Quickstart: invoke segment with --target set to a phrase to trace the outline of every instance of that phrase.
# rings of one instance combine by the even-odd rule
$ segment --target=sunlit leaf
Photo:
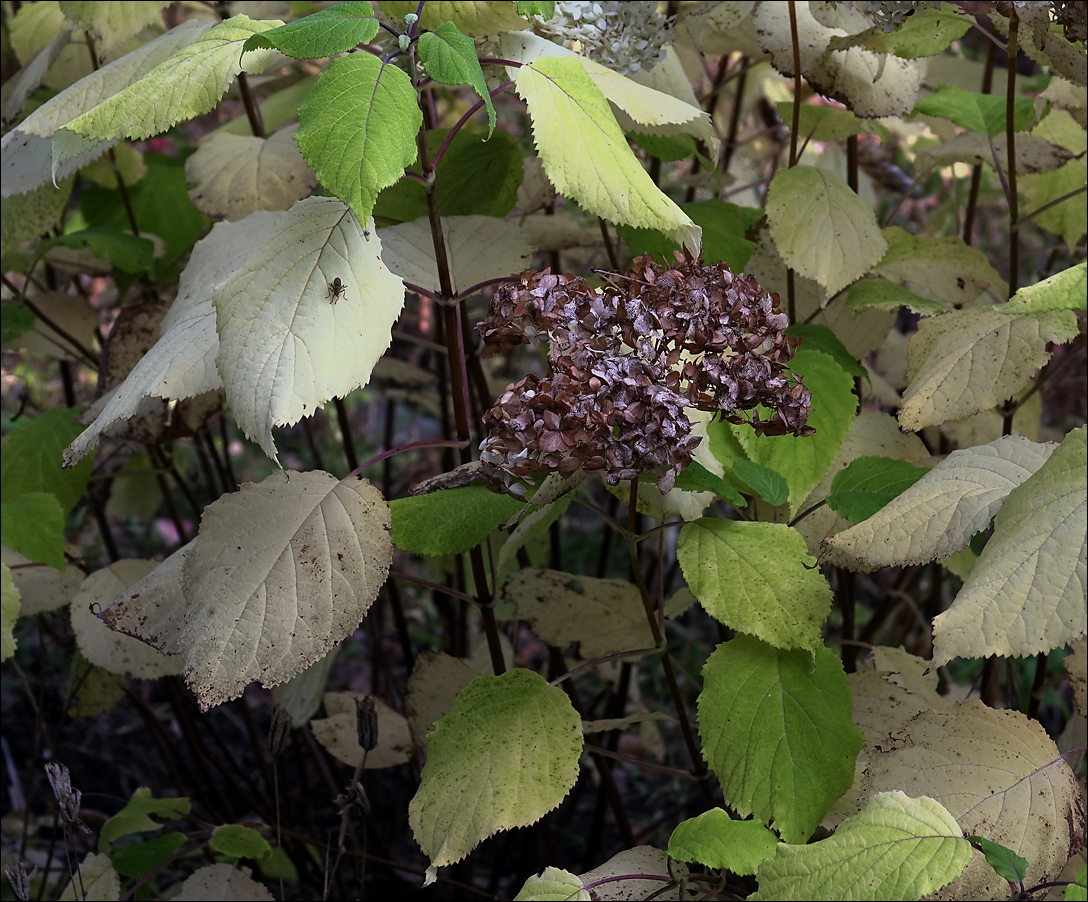
[[[701,815],[682,822],[674,829],[669,841],[668,853],[671,858],[681,861],[695,861],[712,869],[724,869],[740,875],[754,875],[763,860],[774,855],[779,839],[758,820],[743,821],[732,818],[722,808],[714,808]]]

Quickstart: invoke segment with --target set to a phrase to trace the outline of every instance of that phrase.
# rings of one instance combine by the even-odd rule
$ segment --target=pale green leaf
[[[99,834],[99,850],[105,852],[115,840],[134,833],[160,830],[162,826],[161,819],[176,820],[189,814],[192,806],[190,800],[184,797],[155,798],[148,787],[138,787],[123,808],[103,825]],[[151,819],[153,815],[160,820]]]
[[[181,673],[184,662],[179,655],[166,655],[137,639],[110,629],[94,614],[110,605],[120,596],[156,568],[155,561],[122,559],[86,577],[72,599],[70,610],[71,625],[80,651],[88,662],[113,674],[130,674],[139,679],[152,679]]]
[[[318,742],[334,757],[353,768],[362,763],[364,751],[359,741],[357,703],[365,697],[357,693],[334,692],[324,695],[326,718],[310,721],[310,728]],[[404,764],[411,759],[415,747],[407,719],[380,699],[374,699],[377,722],[377,745],[366,754],[365,769],[379,769]]]
[[[842,29],[828,27],[817,21],[809,4],[796,4],[798,45],[800,50],[801,75],[819,92],[843,102],[859,117],[874,118],[906,114],[915,106],[921,81],[921,69],[916,62],[855,47],[845,50],[830,50],[830,41],[846,32]],[[762,3],[756,9],[753,17],[760,46],[770,54],[775,68],[784,75],[793,75],[794,44],[791,38],[790,5],[781,3]]]
[[[890,458],[873,456],[863,456],[856,459],[834,476],[827,502],[832,509],[850,521],[858,523],[872,516],[924,476],[929,468],[917,467],[905,461]]]
[[[1007,102],[1004,96],[967,91],[954,85],[941,83],[935,93],[920,100],[915,108],[916,113],[947,118],[954,123],[984,135],[994,136],[1006,131],[1007,113]],[[1031,125],[1035,117],[1033,101],[1029,98],[1018,98],[1014,100],[1013,117],[1015,131],[1024,131]]]
[[[783,475],[789,487],[790,506],[796,511],[798,504],[822,478],[834,460],[839,448],[853,421],[857,408],[857,399],[853,392],[853,378],[840,367],[830,355],[817,350],[809,350],[803,344],[789,364],[794,372],[804,376],[805,385],[811,390],[813,408],[807,424],[816,429],[815,434],[806,437],[786,436],[757,436],[749,427],[731,427],[749,458]]]
[[[420,761],[425,761],[427,754],[427,736],[434,725],[452,706],[459,692],[481,672],[462,659],[455,658],[443,652],[424,651],[417,657],[404,694],[404,710]]]
[[[933,56],[944,52],[952,42],[961,38],[974,23],[970,16],[949,3],[936,10],[924,6],[913,10],[915,14],[894,30],[886,33],[878,26],[856,35],[832,39],[830,46],[836,49],[844,49],[856,43],[875,53],[889,53],[905,59],[910,59]]]
[[[536,145],[547,174],[557,189],[591,212],[609,221],[660,231],[689,248],[698,247],[700,229],[654,184],[633,154],[605,98],[578,59],[541,57],[520,69],[516,83],[516,92],[526,100],[532,120]]]
[[[380,237],[367,234],[349,209],[335,197],[312,197],[299,202],[278,221],[275,232],[223,283],[212,290],[220,344],[216,361],[236,423],[271,459],[277,460],[272,428],[297,422],[330,401],[367,384],[374,366],[391,342],[390,330],[403,305],[403,285],[382,263]],[[331,286],[339,278],[343,291],[335,297]]]
[[[239,60],[243,43],[254,34],[281,25],[279,21],[255,21],[242,14],[217,25],[162,62],[137,81],[66,124],[54,134],[52,150],[52,170],[55,176],[63,171],[64,165],[104,141],[128,139],[141,140],[161,133],[178,123],[209,111],[217,105],[239,73],[259,74],[272,59],[272,51],[260,51]]]
[[[808,846],[779,845],[775,857],[763,863],[758,872],[759,891],[748,898],[755,900],[916,900],[941,888],[961,873],[970,860],[972,851],[956,821],[940,803],[928,797],[910,798],[898,790],[874,796],[861,814],[844,822],[832,837]]]
[[[678,562],[693,593],[709,614],[729,628],[754,635],[779,649],[803,649],[812,654],[822,647],[820,630],[831,606],[830,588],[809,557],[802,537],[793,529],[783,524],[705,518],[683,525],[677,545]]]
[[[216,827],[212,832],[208,842],[211,848],[221,854],[237,858],[259,858],[271,852],[271,848],[268,842],[254,829],[236,824],[229,824]]]
[[[416,92],[406,73],[368,53],[358,53],[333,60],[298,111],[301,126],[298,135],[299,147],[323,186],[333,192],[351,207],[360,222],[368,222],[379,191],[397,182],[417,156],[416,135],[423,123]]]
[[[703,669],[704,687],[698,702],[699,729],[706,759],[720,781],[726,803],[742,817],[753,814],[774,828],[786,843],[805,843],[834,801],[851,787],[855,760],[864,740],[861,731],[851,722],[851,695],[839,657],[821,644],[814,656],[803,651],[781,651],[742,634],[716,648]]]
[[[860,278],[867,270],[880,262],[888,247],[870,206],[858,197],[841,177],[829,170],[810,166],[798,166],[778,173],[768,187],[767,216],[770,233],[783,260],[801,275],[816,281],[832,294]]]
[[[280,219],[279,213],[262,212],[252,214],[240,223],[216,223],[207,237],[196,243],[180,280],[178,295],[160,326],[160,338],[129,373],[124,382],[105,398],[93,422],[64,451],[65,466],[72,466],[96,446],[101,432],[113,424],[137,415],[148,398],[181,400],[219,389],[223,384],[215,363],[219,348],[212,294],[213,288],[226,280],[250,254],[270,239]]]
[[[926,298],[940,302],[946,307],[964,307],[991,287],[996,295],[995,300],[1004,300],[1008,295],[1008,287],[980,249],[967,245],[958,235],[935,238],[914,236],[899,227],[890,227],[881,231],[888,244],[887,253],[873,270],[875,274],[896,282],[903,282],[907,287]]]
[[[460,32],[453,22],[445,21],[434,30],[420,35],[418,42],[420,61],[428,73],[434,80],[446,85],[457,85],[466,84],[472,87],[485,103],[489,125],[488,134],[493,133],[496,122],[496,115],[476,52],[473,40]]]
[[[21,598],[19,590],[15,587],[11,570],[5,564],[0,569],[0,661],[5,661],[14,654],[16,647],[16,641],[13,634],[15,624],[20,614],[20,604]]]
[[[927,792],[948,810],[964,833],[983,835],[1028,860],[1027,886],[1057,878],[1083,833],[1084,807],[1075,775],[1041,725],[1018,711],[991,709],[975,698],[950,706],[922,711],[869,750],[862,786],[864,795],[899,789],[908,794]],[[1004,897],[1009,885],[994,873],[979,852],[974,861],[950,889],[948,898],[967,899]]]
[[[714,808],[698,816],[682,822],[674,829],[669,841],[668,854],[672,859],[688,862],[694,861],[712,869],[725,869],[740,875],[754,875],[763,860],[774,855],[779,839],[758,820],[743,821],[732,818],[722,808]]]
[[[554,570],[527,568],[514,573],[502,586],[502,597],[517,606],[517,618],[529,622],[534,633],[550,645],[563,648],[579,640],[582,657],[596,658],[622,651],[653,648],[655,643],[638,589],[628,580],[609,580],[575,575]]]
[[[24,268],[10,263],[9,254],[19,253],[23,242],[58,229],[66,211],[75,177],[70,177],[60,183],[60,187],[55,187],[50,183],[42,182],[39,187],[27,193],[5,197],[0,210],[0,253],[5,259],[5,265],[15,269]],[[5,317],[13,305],[5,302],[2,309]],[[8,187],[7,169],[4,169],[4,188]],[[11,339],[4,337],[4,343]]]
[[[1003,133],[991,138],[974,132],[967,132],[950,140],[920,150],[915,159],[916,174],[923,175],[939,167],[947,167],[959,161],[973,166],[983,164],[993,169],[996,163],[1004,169],[1007,165],[1008,155],[1007,135]],[[1050,172],[1065,164],[1073,154],[1047,140],[1032,134],[1018,134],[1015,139],[1015,156],[1018,175],[1023,176],[1033,173]]]
[[[670,898],[692,902],[698,898],[695,884],[687,883],[685,894],[681,895],[676,888],[677,884],[685,883],[690,872],[686,865],[669,859],[665,852],[649,845],[641,845],[621,851],[599,866],[578,876],[584,886],[592,888],[593,896],[601,902],[624,902],[662,898]],[[672,888],[666,895],[666,887]]]
[[[1088,588],[1088,537],[1088,427],[1083,426],[1069,434],[1062,443],[1031,476],[1012,489],[996,517],[993,534],[949,610],[937,617],[934,623],[934,666],[941,666],[955,656],[976,657],[995,654],[1010,657],[1030,656],[1050,651],[1084,635],[1088,627],[1085,599]]]
[[[418,554],[433,555],[457,554],[468,551],[494,532],[510,517],[526,505],[508,495],[492,492],[482,483],[475,484],[397,499],[390,503],[392,518],[390,539],[398,549]]]
[[[19,495],[14,501],[0,503],[0,537],[3,543],[33,561],[49,565],[57,570],[62,570],[64,566],[64,535],[65,517],[56,496],[47,492],[30,492]]]
[[[514,898],[514,902],[589,902],[592,897],[583,887],[582,881],[576,876],[567,871],[553,867],[547,867],[541,874],[532,876],[527,879],[518,893]]]
[[[480,675],[461,692],[451,710],[437,724],[428,738],[428,758],[422,773],[420,787],[409,807],[409,820],[415,838],[430,861],[428,876],[432,879],[437,868],[461,860],[481,841],[500,831],[531,824],[559,805],[576,781],[583,742],[580,719],[562,689],[548,685],[541,676],[523,669],[513,669],[500,676]]]
[[[785,479],[777,472],[765,466],[743,458],[738,458],[733,461],[732,468],[733,474],[751,487],[764,501],[773,506],[784,505],[789,498],[789,489]]]
[[[1081,159],[1073,159],[1054,171],[1036,174],[1026,174],[1018,182],[1018,188],[1025,196],[1020,208],[1029,214],[1063,197],[1061,202],[1033,217],[1032,222],[1063,239],[1071,253],[1088,228],[1088,215],[1084,201],[1083,191],[1088,175],[1088,165],[1082,153]],[[1078,191],[1082,193],[1067,196]]]
[[[1012,491],[1043,466],[1057,446],[1051,444],[1036,444],[1020,436],[1006,436],[988,444],[953,452],[919,480],[869,519],[826,540],[823,547],[828,560],[838,565],[860,570],[925,563],[955,552],[966,546],[977,533],[985,529]]]
[[[443,215],[442,229],[452,285],[456,294],[488,280],[518,275],[530,266],[535,249],[527,233],[515,224],[493,216],[453,216]],[[438,294],[442,291],[429,219],[423,218],[382,229],[380,233],[383,249],[383,260],[390,270],[408,283]]]
[[[511,2],[489,2],[485,0],[430,0],[423,6],[418,25],[421,29],[436,30],[444,21],[452,21],[461,32],[471,37],[490,35],[529,27],[529,22],[517,12],[515,4]],[[419,12],[419,0],[382,0],[377,4],[390,19],[399,20],[396,24],[401,27],[405,15]]]
[[[863,279],[863,280],[851,286],[847,296],[847,305],[850,309],[859,311],[868,308],[875,308],[883,310],[896,310],[901,306],[905,306],[913,312],[928,315],[944,313],[949,308],[940,302],[924,298],[895,282],[885,278]]]
[[[1085,311],[1088,306],[1088,264],[1082,262],[1033,285],[1019,289],[1003,310],[1012,313],[1040,313],[1052,310],[1078,310]]]
[[[83,30],[89,32],[94,41],[94,48],[99,60],[104,59],[115,47],[126,39],[136,34],[149,25],[157,24],[161,27],[162,19],[161,10],[169,4],[168,0],[139,0],[139,2],[107,3],[84,0],[77,2],[70,0],[61,0],[59,7],[69,21]]]
[[[388,537],[389,511],[378,490],[359,477],[339,481],[321,470],[301,473],[274,473],[260,484],[247,484],[204,509],[199,537],[146,578],[148,583],[163,569],[168,572],[150,592],[148,585],[136,584],[101,616],[108,626],[141,638],[161,651],[185,654],[187,680],[204,709],[241,694],[248,683],[259,679],[267,687],[284,682],[315,662],[356,629],[385,580],[393,554]],[[180,582],[184,603],[180,605],[175,597]]]
[[[953,311],[921,321],[909,344],[907,382],[898,416],[900,427],[906,431],[918,431],[926,426],[961,420],[1002,403],[1026,387],[1037,370],[1050,359],[1047,342],[1065,343],[1076,337],[1079,332],[1075,315],[1069,310],[1054,310],[1037,313],[1022,313],[999,306],[995,308],[971,308]]]
[[[195,206],[204,213],[232,221],[240,220],[256,210],[287,210],[296,202],[309,196],[318,182],[299,151],[295,138],[297,127],[286,127],[267,138],[234,136],[226,133],[213,136],[185,161],[186,180],[194,186],[188,192]]]
[[[305,726],[317,712],[325,694],[329,673],[339,650],[335,648],[320,660],[286,682],[273,688],[272,697],[276,705],[284,710],[289,717],[292,727],[297,728]]]
[[[81,902],[117,902],[121,897],[120,875],[112,868],[109,855],[89,852],[79,864],[73,879],[69,881],[59,899],[63,902],[74,900]]]

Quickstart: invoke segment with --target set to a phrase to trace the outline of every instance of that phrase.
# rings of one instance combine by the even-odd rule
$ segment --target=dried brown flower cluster
[[[750,423],[759,435],[812,434],[806,423],[812,397],[799,378],[788,369],[797,341],[783,334],[789,321],[773,298],[750,276],[732,274],[724,263],[708,265],[678,253],[676,266],[668,268],[646,256],[638,258],[627,276],[613,276],[600,294],[578,276],[531,272],[496,293],[480,329],[486,357],[501,348],[549,340],[550,373],[543,378],[531,374],[506,390],[484,420],[490,432],[480,449],[484,468],[510,486],[518,479],[553,470],[567,477],[579,469],[603,473],[610,484],[644,473],[656,473],[660,490],[668,491],[699,443],[684,409],[712,411],[732,423]],[[760,418],[759,406],[774,411],[769,419]]]

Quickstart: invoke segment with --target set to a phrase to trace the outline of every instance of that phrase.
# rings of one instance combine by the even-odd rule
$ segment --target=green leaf
[[[1077,872],[1075,882],[1066,887],[1065,898],[1066,902],[1088,902],[1088,865],[1082,865]]]
[[[802,276],[816,281],[833,294],[863,276],[869,268],[880,262],[887,249],[887,243],[882,236],[872,208],[851,189],[843,178],[830,170],[801,165],[779,172],[768,187],[767,215],[770,234],[783,261]]]
[[[146,154],[147,174],[137,185],[128,188],[128,203],[142,234],[153,234],[162,239],[164,247],[162,257],[155,262],[153,275],[162,276],[182,254],[186,253],[203,234],[208,220],[193,204],[188,193],[183,161],[160,154]],[[119,190],[91,187],[83,190],[80,196],[80,210],[90,226],[109,226],[124,232],[131,228],[125,198]]]
[[[789,485],[791,506],[799,504],[819,482],[834,461],[840,446],[853,421],[858,401],[853,391],[853,379],[831,356],[818,350],[809,350],[803,343],[791,362],[791,369],[805,377],[805,385],[811,390],[813,409],[807,423],[817,431],[809,437],[783,436],[757,436],[747,427],[731,427],[750,459],[782,474]]]
[[[509,496],[492,492],[482,482],[470,485],[391,501],[392,523],[390,537],[396,548],[418,554],[440,555],[466,552],[480,543],[510,517],[524,506],[522,502]]]
[[[210,111],[217,105],[239,73],[259,74],[274,56],[271,50],[260,51],[240,62],[242,46],[251,35],[283,25],[281,21],[255,21],[241,14],[219,24],[165,60],[133,84],[59,128],[53,136],[52,165],[54,175],[67,162],[103,141],[130,139],[142,140],[164,132],[174,125]]]
[[[805,351],[819,351],[831,356],[843,371],[854,377],[868,379],[868,371],[848,350],[832,329],[823,325],[799,323],[789,326],[785,334],[802,336]]]
[[[583,744],[580,718],[561,688],[548,685],[540,675],[520,668],[499,676],[481,675],[467,685],[427,737],[428,754],[418,791],[409,806],[409,820],[415,838],[431,862],[427,882],[433,881],[436,868],[462,860],[480,841],[500,831],[531,824],[559,805],[576,781]]]
[[[854,523],[859,523],[870,517],[924,476],[932,468],[915,466],[905,461],[885,457],[863,456],[854,460],[845,468],[835,475],[831,485],[831,491],[826,500],[828,505],[837,513]]]
[[[53,494],[60,503],[62,517],[68,514],[80,500],[92,473],[93,461],[87,460],[72,469],[61,469],[62,451],[83,429],[73,421],[83,408],[55,409],[42,414],[4,437],[0,445],[0,496],[4,502],[10,502],[27,493],[45,492]]]
[[[810,656],[822,648],[820,629],[831,607],[830,587],[814,566],[816,560],[808,555],[804,540],[796,530],[783,524],[702,518],[681,527],[676,554],[691,591],[711,616],[735,630],[751,634],[778,648],[806,650]]]
[[[971,860],[972,851],[956,821],[940,803],[925,797],[913,799],[898,791],[875,795],[861,813],[844,821],[830,838],[807,846],[778,845],[774,858],[766,860],[758,871],[759,891],[748,898],[755,900],[916,900],[941,888],[957,877]]]
[[[887,33],[877,26],[858,35],[851,35],[841,38],[832,38],[828,48],[834,50],[860,46],[872,52],[891,54],[904,59],[913,59],[938,55],[944,52],[952,42],[961,38],[973,24],[973,20],[956,7],[946,4],[938,10],[924,7],[900,26]]]
[[[64,567],[64,535],[65,517],[57,498],[52,494],[45,492],[22,493],[15,501],[0,504],[3,512],[0,535],[4,544],[34,561],[48,565],[62,571]]]
[[[998,95],[970,92],[950,84],[941,83],[935,93],[919,100],[913,112],[946,118],[957,124],[984,135],[993,136],[1006,131],[1006,98]],[[1013,122],[1016,131],[1024,131],[1031,126],[1035,118],[1034,101],[1030,98],[1017,98],[1013,106]]]
[[[430,76],[440,83],[453,86],[465,84],[473,88],[485,103],[489,122],[488,137],[495,131],[496,115],[476,52],[473,40],[462,33],[452,21],[442,22],[434,31],[426,32],[420,36],[418,41],[420,61]]]
[[[947,307],[962,307],[991,287],[1000,299],[1007,297],[1008,287],[980,249],[968,245],[958,236],[946,236],[941,238],[917,237],[898,227],[890,227],[881,231],[888,243],[888,251],[873,272],[893,281],[904,281],[914,290],[943,303]]]
[[[705,262],[709,264],[724,260],[733,272],[742,272],[757,245],[745,237],[748,224],[745,219],[745,208],[716,199],[703,201],[681,204],[680,208],[703,230],[703,255]],[[648,253],[669,263],[673,261],[672,252],[681,246],[658,231],[617,224],[616,229],[634,255]]]
[[[632,131],[628,133],[628,138],[652,156],[663,161],[672,162],[689,158],[697,153],[695,142],[691,135],[683,134],[666,136],[640,133]]]
[[[216,852],[236,858],[258,859],[271,853],[271,847],[261,834],[254,829],[240,825],[222,825],[215,828],[209,840],[210,845]]]
[[[1040,313],[1053,310],[1076,310],[1085,311],[1088,307],[1088,263],[1081,263],[1054,275],[1041,282],[1021,289],[1000,309],[1007,313]]]
[[[5,344],[16,339],[33,328],[36,320],[35,315],[24,302],[4,303],[0,310],[0,344]]]
[[[763,860],[774,855],[778,840],[774,833],[755,820],[740,821],[732,818],[722,808],[714,808],[704,813],[680,823],[674,830],[670,838],[667,851],[671,859],[687,862],[697,862],[711,869],[725,869],[740,875],[754,875]]]
[[[253,36],[246,41],[242,49],[243,53],[263,48],[273,48],[296,59],[310,59],[328,57],[348,51],[360,44],[369,44],[379,29],[379,23],[369,2],[344,2],[319,10],[293,22]]]
[[[693,461],[676,479],[674,487],[689,491],[711,491],[735,507],[740,508],[746,507],[747,503],[740,493],[722,479],[707,469],[697,461]]]
[[[994,521],[994,532],[952,605],[934,620],[934,666],[941,666],[954,657],[976,657],[993,654],[1014,657],[1036,655],[1062,646],[1088,631],[1088,611],[1085,607],[1086,582],[1084,550],[1088,533],[1088,427],[1082,426],[1070,433],[1039,469],[1010,491]]]
[[[111,856],[112,866],[121,876],[136,879],[143,877],[176,854],[186,842],[186,835],[175,830],[137,845],[115,850]]]
[[[976,843],[981,849],[987,861],[999,876],[1011,882],[1016,883],[1023,881],[1026,876],[1028,861],[1011,849],[978,835],[967,836],[968,841]]]
[[[554,0],[517,0],[516,7],[518,14],[529,18],[534,15],[538,15],[547,20],[554,16],[555,4]]]
[[[874,121],[860,118],[848,109],[802,104],[800,109],[798,133],[800,138],[809,138],[823,142],[834,142],[859,134],[877,134],[883,142],[888,140],[888,133],[885,127]],[[793,109],[793,101],[784,101],[776,104],[781,119],[786,123],[792,123]]]
[[[519,70],[515,91],[526,101],[533,123],[534,137],[546,174],[555,187],[590,212],[612,222],[660,231],[670,239],[692,248],[697,248],[699,231],[689,217],[653,183],[633,153],[602,92],[576,57],[539,57]]]
[[[420,14],[418,25],[419,29],[434,30],[445,21],[452,21],[461,32],[472,37],[477,37],[528,28],[528,23],[510,2],[489,2],[485,0],[428,0],[421,8],[418,0],[381,0],[381,9],[391,21],[399,25],[407,14]]]
[[[1006,304],[993,307],[976,307],[953,311],[921,321],[908,349],[907,385],[898,415],[901,430],[913,432],[928,426],[963,419],[996,406],[1015,396],[1029,384],[1036,370],[1050,359],[1049,342],[1066,343],[1078,335],[1077,319],[1071,310],[1052,310],[1024,313],[1021,306],[1009,311]]]
[[[581,879],[567,871],[553,867],[547,867],[541,874],[528,877],[522,888],[514,898],[514,902],[589,902],[593,897],[585,889]],[[523,5],[544,5],[518,3],[519,8]]]
[[[159,821],[153,820],[152,816],[165,819],[176,820],[189,814],[191,810],[191,801],[184,797],[157,799],[153,797],[149,788],[141,787],[136,790],[124,808],[111,818],[102,826],[99,837],[99,852],[108,852],[111,844],[117,839],[130,834],[160,829],[162,825]]]
[[[903,305],[913,312],[928,315],[940,314],[948,310],[947,306],[937,301],[924,298],[910,290],[888,279],[882,278],[864,279],[851,286],[847,295],[847,307],[855,311],[873,308],[884,310],[896,310]]]
[[[502,218],[513,209],[517,201],[517,192],[524,178],[522,158],[515,139],[507,132],[501,131],[488,138],[462,130],[454,138],[439,162],[435,174],[439,211],[444,216],[482,215]],[[423,199],[423,187],[411,180],[404,180],[416,188]],[[425,197],[421,215],[426,215]]]
[[[734,474],[746,483],[768,503],[774,506],[779,506],[785,504],[789,497],[789,489],[785,479],[777,472],[760,464],[742,458],[734,459],[732,470]]]
[[[0,565],[0,661],[5,661],[14,654],[16,647],[16,641],[13,635],[14,626],[19,617],[21,604],[21,593],[14,585],[13,575],[7,565]]]
[[[777,650],[750,636],[741,634],[716,648],[703,668],[704,686],[698,702],[698,723],[706,759],[720,780],[725,801],[743,817],[752,814],[775,829],[786,843],[805,843],[833,803],[849,789],[854,779],[855,761],[863,743],[863,733],[851,721],[852,697],[839,656],[820,644],[814,658],[807,652]]]
[[[405,72],[367,53],[357,53],[333,60],[299,110],[300,128],[297,137],[300,149],[323,185],[351,207],[360,223],[368,224],[378,192],[396,182],[417,156],[416,135],[423,121],[412,81]]]
[[[38,245],[36,256],[42,256],[49,248],[59,245],[71,248],[88,248],[98,257],[109,260],[119,269],[128,273],[147,273],[153,266],[154,243],[146,238],[139,237],[111,226],[95,226],[90,228],[45,240]]]

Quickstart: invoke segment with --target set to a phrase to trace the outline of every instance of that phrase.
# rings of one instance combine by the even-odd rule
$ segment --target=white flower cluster
[[[927,8],[936,10],[941,8],[941,3],[936,0],[918,0],[918,2],[891,0],[857,0],[840,0],[848,7],[861,10],[877,25],[886,33],[892,32],[906,21],[908,17],[920,10],[924,13]],[[832,0],[831,5],[837,5],[837,0]]]
[[[545,21],[539,17],[534,17],[534,30],[540,35],[569,48],[623,74],[651,68],[665,56],[664,47],[672,41],[672,26],[659,11],[657,2],[620,2],[616,0],[558,0],[553,18]]]

